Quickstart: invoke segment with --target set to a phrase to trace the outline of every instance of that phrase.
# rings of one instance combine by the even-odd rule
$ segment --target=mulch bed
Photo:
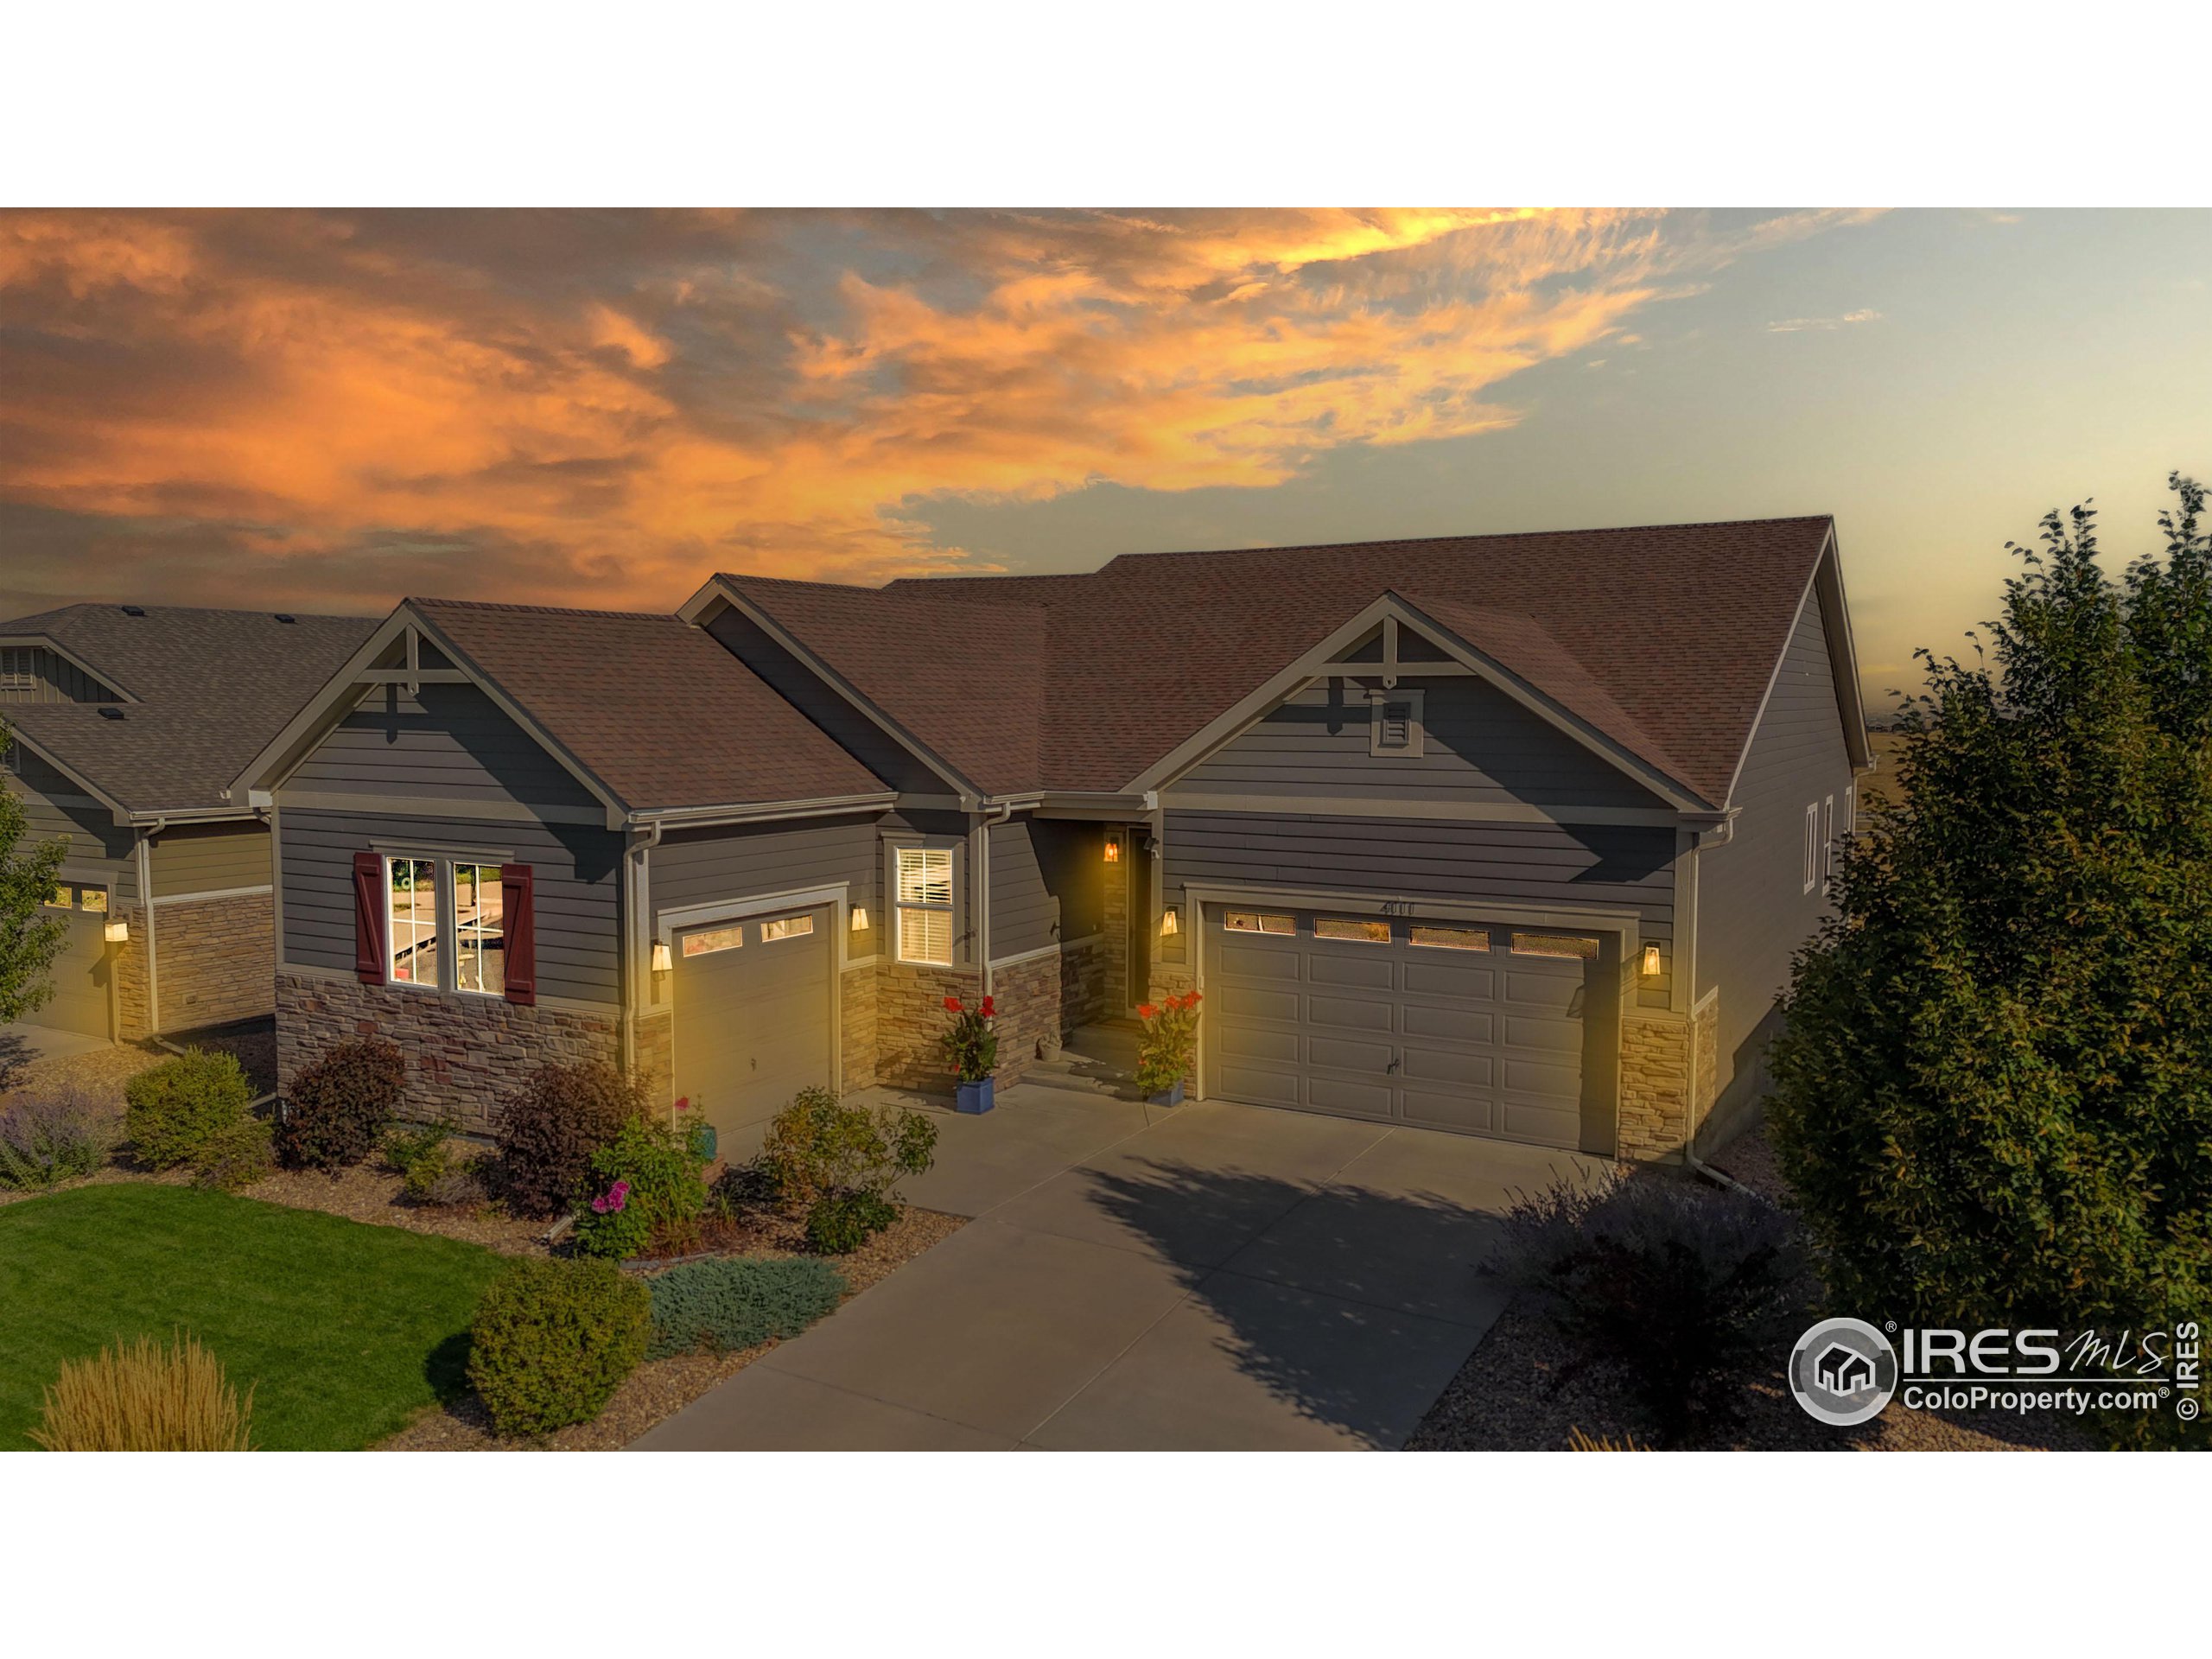
[[[481,1404],[474,1395],[423,1416],[376,1449],[408,1451],[611,1450],[622,1447],[778,1345],[772,1341],[725,1355],[689,1355],[648,1362],[632,1373],[594,1421],[562,1430],[543,1441],[505,1440],[493,1433]],[[964,1218],[903,1206],[899,1219],[860,1249],[832,1260],[849,1282],[849,1296],[857,1294],[959,1230]],[[709,1244],[755,1256],[787,1256],[803,1253],[789,1247],[790,1230],[771,1221],[710,1236]]]
[[[1522,1300],[1516,1300],[1496,1322],[1406,1443],[1408,1451],[1568,1450],[1570,1433],[1643,1447],[1655,1444],[1654,1427],[1618,1374],[1597,1365],[1577,1367],[1580,1353]],[[1980,1451],[2095,1449],[2097,1444],[2078,1423],[2055,1415],[1911,1410],[1894,1400],[1876,1419],[1850,1429],[1836,1429],[1813,1420],[1789,1396],[1779,1357],[1770,1374],[1749,1384],[1743,1425],[1728,1441],[1710,1449],[1789,1451]],[[1707,1161],[1763,1195],[1786,1203],[1789,1191],[1763,1128],[1745,1135]]]

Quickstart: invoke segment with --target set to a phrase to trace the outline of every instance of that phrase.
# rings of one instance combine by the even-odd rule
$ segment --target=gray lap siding
[[[1100,825],[1058,820],[1036,820],[1024,815],[992,829],[990,849],[990,957],[995,961],[1022,956],[1092,937],[1103,925],[1103,829]]]
[[[330,732],[283,784],[284,792],[297,797],[359,796],[367,804],[399,798],[461,804],[473,801],[560,808],[569,813],[598,812],[596,798],[480,690],[467,684],[430,684],[411,699],[397,686],[374,690]]]
[[[1750,1103],[1764,1085],[1763,1051],[1777,1024],[1776,1001],[1788,985],[1792,954],[1812,935],[1829,906],[1819,886],[1804,891],[1804,817],[1807,807],[1834,800],[1838,830],[1845,821],[1846,791],[1853,783],[1819,596],[1815,594],[1805,607],[1747,753],[1733,799],[1739,810],[1730,842],[1699,853],[1698,992],[1719,988],[1718,1058],[1722,1109],[1732,1112]]]
[[[533,868],[538,995],[612,1007],[620,1001],[620,836],[585,826],[304,809],[285,805],[279,798],[283,962],[352,974],[355,964],[355,912],[351,861],[355,852],[455,849],[505,854]]]
[[[870,926],[848,934],[845,954],[853,959],[872,956],[877,951],[886,922],[880,892],[880,833],[891,817],[871,815],[671,832],[649,855],[651,903],[657,919],[669,911],[720,901],[846,884],[849,904],[867,907]]]

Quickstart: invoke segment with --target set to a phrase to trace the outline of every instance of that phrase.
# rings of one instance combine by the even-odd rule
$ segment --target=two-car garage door
[[[1332,915],[1325,912],[1208,905],[1203,969],[1208,1000],[1204,1082],[1208,1096],[1571,1147],[1582,1142],[1585,979],[1599,952],[1595,938],[1459,921]]]

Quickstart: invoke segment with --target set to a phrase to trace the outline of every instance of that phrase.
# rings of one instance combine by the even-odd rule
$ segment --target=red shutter
[[[353,855],[353,880],[356,906],[356,969],[358,979],[367,983],[382,983],[385,982],[387,965],[385,919],[383,860],[373,851]]]
[[[505,997],[509,1002],[534,1006],[536,1000],[532,867],[526,864],[506,864],[500,867],[505,969]]]

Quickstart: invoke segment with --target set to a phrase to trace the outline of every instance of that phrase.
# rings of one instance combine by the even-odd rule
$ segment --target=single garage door
[[[679,931],[672,939],[674,1088],[716,1127],[724,1157],[741,1158],[756,1150],[768,1119],[807,1086],[833,1086],[831,911],[825,906],[747,918]]]
[[[1597,939],[1470,923],[1334,915],[1323,912],[1208,906],[1204,969],[1207,1000],[1205,1090],[1209,1096],[1573,1148],[1581,1141],[1585,973],[1597,957]]]
[[[109,893],[105,886],[66,882],[57,889],[53,902],[40,912],[41,918],[58,915],[67,926],[63,949],[53,964],[54,994],[42,1006],[29,1016],[30,1023],[105,1039],[111,1036],[109,977],[111,971],[104,938]]]

